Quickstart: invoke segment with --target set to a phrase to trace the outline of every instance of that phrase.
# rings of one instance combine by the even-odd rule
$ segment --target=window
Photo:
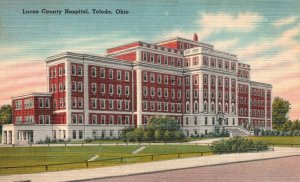
[[[157,63],[160,64],[161,64],[161,55],[158,55],[157,58]]]
[[[154,54],[150,54],[150,62],[153,63],[154,63]]]
[[[113,70],[111,69],[109,69],[109,79],[113,79]]]
[[[143,109],[146,110],[148,109],[148,102],[147,101],[143,101]]]
[[[39,115],[39,124],[44,124],[44,115]]]
[[[129,79],[130,75],[128,71],[126,71],[125,74],[125,81],[129,81]]]
[[[112,124],[110,125],[114,124],[114,116],[111,116],[110,114],[109,119],[109,124]]]
[[[50,108],[50,99],[49,98],[45,98],[45,108]]]
[[[211,85],[214,86],[215,84],[215,77],[213,76],[211,76]]]
[[[74,81],[72,81],[72,91],[76,91],[77,90],[76,87],[76,82]]]
[[[97,115],[92,115],[92,124],[97,124]]]
[[[203,105],[203,108],[204,112],[207,112],[207,102],[205,101]]]
[[[96,72],[97,74],[96,70],[96,67],[92,67],[91,70],[92,77],[96,77]]]
[[[207,99],[208,97],[208,90],[206,89],[204,89],[204,98]]]
[[[154,83],[154,73],[150,73],[150,82],[153,83]]]
[[[185,82],[187,87],[190,83],[190,79],[187,75],[187,77],[185,77]]]
[[[125,86],[125,94],[127,97],[130,93],[129,86]]]
[[[147,72],[143,72],[143,81],[146,82],[147,82]]]
[[[109,99],[109,109],[114,109],[114,100],[113,99]]]
[[[96,83],[92,83],[92,92],[95,94],[97,91],[97,84]]]
[[[164,88],[164,96],[167,97],[168,97],[168,88]]]
[[[119,69],[117,72],[117,80],[121,80],[122,79],[121,76],[121,71]]]
[[[79,139],[82,139],[83,137],[83,131],[81,130],[79,130]]]
[[[100,99],[100,109],[105,109],[105,99]]]
[[[165,75],[164,78],[164,84],[168,84],[168,75]]]
[[[72,76],[76,76],[76,65],[72,65]]]
[[[63,105],[63,100],[64,99],[60,98],[60,108],[63,108],[64,104]]]
[[[198,83],[198,76],[196,75],[192,78],[194,78],[194,85],[197,85]]]
[[[147,96],[148,94],[148,90],[147,86],[144,86],[143,88],[143,92],[144,96]]]
[[[147,62],[147,53],[145,52],[143,52],[143,61]]]
[[[128,125],[129,123],[129,116],[125,116],[125,124]]]
[[[100,68],[100,76],[101,78],[105,78],[105,69],[104,68]]]
[[[178,86],[181,86],[182,81],[180,76],[179,78],[178,76],[177,81]]]
[[[83,124],[83,116],[84,115],[80,114],[78,116],[78,122],[79,124]]]
[[[164,111],[168,111],[168,103],[166,102],[164,102]]]
[[[95,109],[97,108],[97,99],[95,98],[90,99],[92,100],[92,108]]]
[[[113,94],[113,85],[111,84],[109,84],[109,94]]]
[[[77,122],[77,115],[76,114],[72,114],[72,124],[76,124]]]
[[[223,68],[223,61],[220,59],[218,59],[218,68],[221,69]]]
[[[129,110],[129,106],[130,102],[129,100],[125,100],[125,110]]]
[[[117,100],[117,108],[118,110],[122,110],[122,100]]]
[[[175,85],[175,77],[173,76],[171,76],[171,85]]]
[[[188,117],[186,117],[186,121],[185,124],[188,125],[189,123]]]
[[[190,95],[190,90],[186,90],[186,98],[188,99]]]
[[[162,78],[161,74],[158,74],[157,77],[157,81],[160,85],[161,83]]]
[[[208,123],[208,119],[209,118],[205,117],[205,125],[209,124]]]
[[[121,85],[117,85],[117,94],[120,96],[122,93],[122,89]]]
[[[155,96],[155,89],[156,88],[152,87],[150,89],[150,94],[152,97]]]
[[[181,112],[181,104],[179,102],[177,105],[177,112]]]
[[[198,98],[198,89],[194,89],[194,98]]]
[[[207,56],[203,56],[203,66],[208,66],[208,57]]]
[[[175,89],[171,89],[171,98],[173,98],[174,100],[175,96]]]
[[[190,107],[189,109],[190,106],[188,100],[186,103],[186,113],[189,113]]]
[[[45,124],[51,124],[50,117],[50,115],[45,115]]]
[[[158,88],[157,91],[158,97],[161,97],[162,95],[162,88]]]
[[[164,59],[164,64],[167,65],[168,65],[168,56],[165,56]]]
[[[162,104],[163,103],[159,102],[157,104],[157,110],[160,111],[161,111]]]
[[[105,84],[100,84],[100,87],[101,93],[105,93]]]
[[[118,116],[117,119],[119,125],[123,124],[122,123],[122,116]]]
[[[39,108],[44,108],[44,99],[40,98],[38,99],[39,101]]]
[[[177,90],[177,98],[180,99],[181,99],[182,93],[181,95],[181,90]]]
[[[54,68],[53,71],[53,76],[55,79],[56,75],[56,68]]]
[[[154,111],[155,109],[155,102],[154,101],[150,101],[150,107],[151,111]]]
[[[82,82],[78,82],[78,92],[82,92],[83,91]]]
[[[72,138],[75,139],[76,139],[76,130],[73,130],[72,133]]]
[[[59,76],[62,76],[62,67],[59,67]]]
[[[101,115],[101,124],[105,124],[106,122],[106,116],[105,115]]]
[[[194,112],[197,113],[198,111],[198,102],[196,100],[194,103]]]
[[[197,125],[197,117],[195,115],[194,120],[194,125]]]
[[[78,66],[78,76],[82,76],[83,72],[83,67],[82,66]]]
[[[76,108],[77,104],[76,103],[76,98],[74,97],[72,97],[72,108]]]
[[[78,100],[78,108],[83,108],[83,98],[79,97]]]

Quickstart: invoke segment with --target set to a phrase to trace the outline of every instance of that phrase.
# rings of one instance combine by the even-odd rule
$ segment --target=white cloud
[[[214,33],[219,32],[224,30],[236,32],[248,32],[254,30],[258,22],[262,21],[263,17],[255,13],[249,12],[244,12],[246,13],[241,13],[236,16],[232,15],[233,14],[221,13],[216,13],[218,14],[210,13],[204,13],[200,14],[201,17],[197,23],[202,27],[201,30],[201,34],[200,32],[201,37],[206,37]]]
[[[280,27],[286,25],[288,25],[294,23],[297,19],[299,17],[295,16],[291,16],[289,17],[280,19],[273,23],[274,26],[276,27]]]
[[[226,40],[216,41],[211,44],[213,44],[215,49],[223,51],[228,51],[230,50],[238,44],[239,40],[240,39],[236,38],[234,39],[230,39]]]

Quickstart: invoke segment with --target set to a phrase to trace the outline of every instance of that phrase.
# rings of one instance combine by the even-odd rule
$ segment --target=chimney
[[[195,32],[193,36],[193,41],[198,41],[198,36]]]

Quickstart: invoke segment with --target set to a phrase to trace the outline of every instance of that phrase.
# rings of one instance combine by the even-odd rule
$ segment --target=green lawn
[[[86,168],[86,161],[96,155],[100,156],[93,162],[89,162],[89,167],[101,167],[105,166],[118,165],[141,162],[147,162],[152,161],[152,156],[123,159],[122,164],[119,159],[107,161],[99,161],[99,160],[123,157],[127,157],[160,154],[167,154],[169,155],[154,156],[153,160],[160,160],[173,159],[179,156],[171,153],[200,152],[211,152],[208,146],[184,146],[186,145],[178,146],[151,146],[147,146],[144,150],[137,154],[130,154],[142,146],[95,146],[73,147],[21,147],[9,148],[4,147],[0,148],[0,167],[17,166],[47,165],[62,163],[83,162],[79,164],[72,164],[49,166],[48,171],[66,170],[80,168]],[[13,174],[43,172],[45,171],[45,166],[40,167],[30,167],[19,169],[0,169],[0,175]],[[191,157],[200,156],[200,154],[194,154],[181,154],[180,157]]]
[[[294,137],[286,136],[251,136],[250,138],[256,141],[263,141],[269,143],[269,144],[282,145],[282,146],[290,144],[297,145],[297,143],[300,147],[300,136],[292,136]]]

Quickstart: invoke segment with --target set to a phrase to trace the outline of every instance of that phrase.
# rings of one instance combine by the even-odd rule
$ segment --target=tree
[[[283,126],[286,121],[288,121],[288,117],[287,115],[290,109],[290,105],[289,101],[282,99],[284,98],[277,97],[273,100],[272,107],[273,108],[272,112],[273,128],[275,129],[279,129]]]
[[[12,122],[12,109],[11,105],[3,105],[2,107],[1,105],[0,112],[0,123],[1,125],[6,124],[11,124]]]

